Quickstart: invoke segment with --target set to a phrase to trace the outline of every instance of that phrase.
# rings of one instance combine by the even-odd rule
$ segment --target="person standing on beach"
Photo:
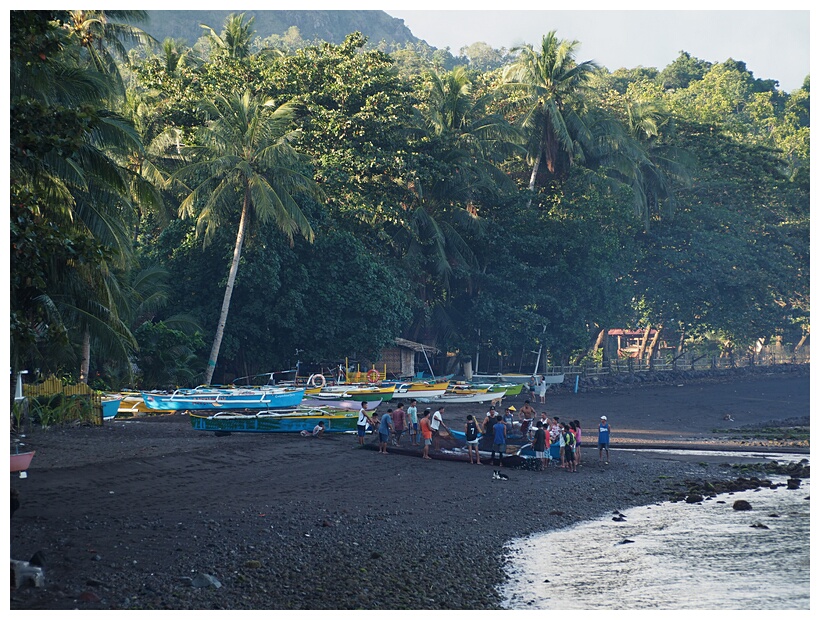
[[[419,446],[418,435],[418,419],[416,399],[411,399],[407,412],[407,425],[410,436],[412,446]]]
[[[367,403],[362,401],[361,406],[359,411],[357,423],[357,429],[358,443],[360,446],[365,444],[365,434],[368,424],[373,423],[367,412]]]
[[[403,403],[400,403],[394,411],[392,415],[394,431],[394,438],[393,443],[395,446],[399,446],[401,437],[406,429],[406,414]]]
[[[436,411],[433,414],[430,425],[433,433],[433,448],[436,452],[440,450],[440,433],[442,428],[445,430],[449,431],[443,420],[444,405],[440,405]]]
[[[520,427],[522,436],[526,438],[529,431],[532,427],[536,413],[535,409],[531,405],[529,400],[526,400],[520,411]]]
[[[581,450],[580,452],[581,444],[581,426],[579,420],[574,420],[571,424],[571,428],[573,428],[575,435],[576,440],[575,445],[575,459],[576,467],[580,464]]]
[[[536,387],[537,381],[534,375],[530,377],[527,386],[527,388],[530,399],[534,400],[535,395],[536,391]]]
[[[379,452],[383,454],[388,454],[386,449],[390,438],[390,435],[394,428],[393,420],[391,414],[393,409],[388,409],[386,413],[382,416],[378,427],[379,441]]]
[[[598,432],[599,464],[603,458],[603,451],[606,450],[606,459],[605,464],[609,464],[609,447],[611,431],[611,427],[608,423],[607,416],[603,415],[600,420]]]
[[[544,377],[540,377],[539,393],[540,403],[545,405],[545,398],[547,387],[547,383]]]
[[[511,406],[507,408],[505,415],[504,413],[503,421],[507,427],[507,435],[511,434],[514,427],[514,417],[515,407]]]
[[[533,444],[533,449],[535,453],[535,458],[540,460],[540,470],[543,471],[547,465],[546,451],[547,447],[547,434],[544,428],[544,423],[540,420],[536,422],[536,429]]]
[[[430,409],[425,409],[420,420],[419,425],[423,446],[423,459],[430,460],[429,453],[429,449],[432,443],[432,430],[430,426],[430,421],[429,417],[430,413]]]
[[[491,461],[494,466],[495,464],[495,452],[499,452],[499,463],[500,467],[503,467],[503,458],[506,452],[507,427],[500,415],[496,417],[496,422],[493,428],[493,443],[491,455]]]
[[[575,436],[571,429],[570,425],[564,423],[564,431],[563,435],[565,444],[564,449],[564,458],[568,471],[573,472],[577,472],[575,461],[574,447],[575,445]]]
[[[469,460],[472,465],[473,463],[473,451],[475,451],[475,464],[481,464],[479,455],[478,444],[478,427],[472,415],[467,415],[467,420],[465,426],[465,436]]]

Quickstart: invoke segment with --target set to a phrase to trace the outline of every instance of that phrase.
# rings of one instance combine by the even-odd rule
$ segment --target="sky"
[[[518,10],[452,10],[457,4],[450,2],[428,3],[438,9],[424,9],[425,2],[415,2],[412,9],[381,9],[392,16],[402,19],[415,36],[438,48],[448,47],[455,56],[462,47],[481,40],[494,48],[510,48],[523,44],[540,45],[541,36],[554,29],[558,38],[580,41],[576,58],[580,61],[592,60],[612,71],[619,68],[654,67],[660,70],[675,60],[682,50],[701,60],[718,63],[730,58],[744,62],[756,78],[778,80],[781,89],[789,92],[800,87],[809,71],[810,53],[810,14],[807,3],[777,3],[785,10],[731,10],[731,2],[710,2],[717,10],[662,10],[618,9],[623,3],[606,3],[606,9],[536,11],[525,8]]]

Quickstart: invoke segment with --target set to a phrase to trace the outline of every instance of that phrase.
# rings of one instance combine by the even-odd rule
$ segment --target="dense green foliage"
[[[603,328],[663,326],[668,341],[696,349],[704,339],[740,351],[767,337],[795,344],[809,328],[809,82],[793,93],[780,92],[773,81],[757,80],[740,60],[711,65],[684,52],[668,68],[607,71],[576,57],[577,44],[546,33],[541,44],[507,52],[477,43],[454,55],[413,42],[379,41],[376,46],[356,31],[334,42],[307,41],[294,29],[262,41],[255,32],[263,16],[227,15],[188,45],[181,37],[126,52],[126,44],[151,42],[138,28],[140,12],[11,12],[11,366],[94,380],[94,385],[164,387],[212,380],[219,383],[304,362],[335,364],[347,358],[373,361],[399,337],[434,345],[459,359],[482,351],[482,368],[526,362],[540,346],[554,364],[584,357]]]

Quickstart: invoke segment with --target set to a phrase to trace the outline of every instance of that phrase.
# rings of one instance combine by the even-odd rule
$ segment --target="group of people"
[[[491,460],[495,464],[495,453],[499,452],[499,465],[503,467],[503,457],[506,451],[508,437],[518,430],[522,439],[531,442],[536,459],[541,461],[540,469],[544,469],[554,460],[558,462],[557,466],[570,472],[577,472],[581,460],[582,430],[580,421],[560,422],[558,415],[550,419],[546,412],[542,412],[537,420],[535,411],[527,400],[521,409],[518,422],[514,420],[515,406],[508,407],[504,415],[497,413],[492,405],[485,417],[481,431],[485,435],[492,437]],[[603,462],[603,453],[607,453],[605,464],[609,464],[609,445],[611,428],[606,415],[600,417],[598,436],[599,462]],[[465,433],[474,423],[472,416],[468,415]],[[472,453],[468,442],[468,450],[472,462]],[[476,459],[478,459],[477,440],[476,443]]]
[[[503,458],[506,453],[508,439],[515,434],[532,444],[536,459],[540,459],[542,470],[555,460],[559,467],[570,472],[577,472],[581,459],[582,431],[580,421],[560,422],[558,415],[550,419],[546,412],[537,413],[527,399],[519,412],[519,420],[515,420],[515,406],[509,406],[502,415],[491,405],[482,423],[471,415],[467,415],[464,431],[470,464],[481,464],[479,449],[479,439],[481,435],[492,438],[491,459],[495,465],[497,452],[499,466],[503,466]],[[422,446],[422,457],[430,460],[429,449],[439,450],[441,431],[449,431],[443,420],[444,405],[440,405],[433,413],[429,407],[419,414],[415,398],[405,411],[403,402],[381,414],[375,412],[368,414],[367,403],[362,402],[357,423],[358,445],[364,445],[366,429],[370,426],[379,434],[379,452],[386,455],[388,443],[399,447],[405,432],[409,437],[409,446]],[[603,461],[603,453],[606,452],[606,464],[609,464],[609,445],[611,429],[606,416],[601,416],[598,432],[599,461]]]
[[[432,414],[430,408],[426,408],[421,414],[418,413],[417,402],[414,398],[406,410],[403,403],[399,403],[395,409],[389,407],[384,414],[375,413],[368,415],[367,404],[363,401],[357,422],[357,432],[359,445],[364,445],[365,434],[369,424],[379,434],[379,452],[386,455],[388,442],[397,447],[401,445],[402,436],[407,432],[411,446],[421,446],[423,450],[423,459],[430,459],[429,452],[431,445],[436,451],[439,446],[441,430],[448,430],[443,420],[444,405],[439,406]]]

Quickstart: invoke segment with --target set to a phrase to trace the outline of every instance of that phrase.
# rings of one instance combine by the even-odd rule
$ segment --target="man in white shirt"
[[[443,417],[444,405],[440,405],[433,415],[430,424],[433,434],[433,449],[437,451],[440,449],[439,446],[440,429],[443,428],[449,432],[449,430],[443,422]]]

